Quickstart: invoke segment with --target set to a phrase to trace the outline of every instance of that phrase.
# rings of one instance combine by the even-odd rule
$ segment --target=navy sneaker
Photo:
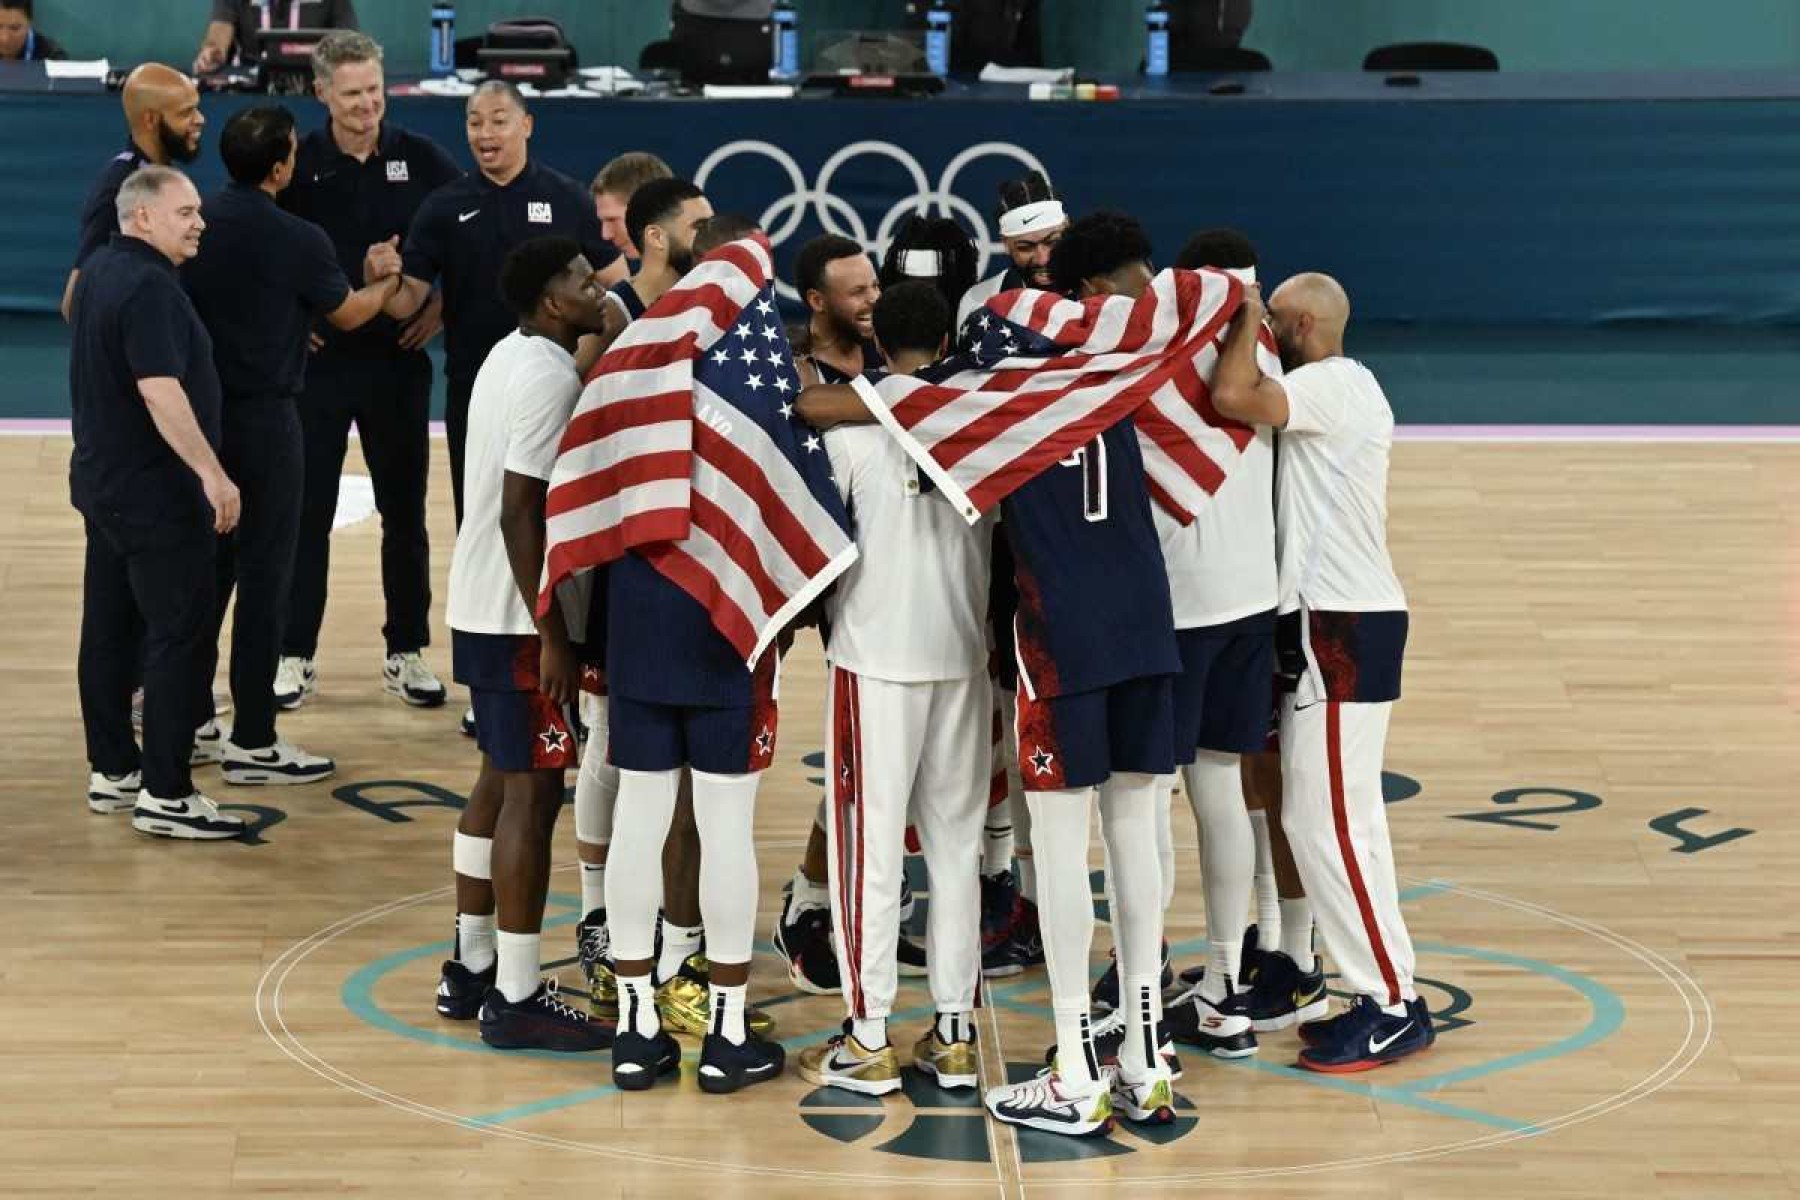
[[[622,1090],[639,1091],[650,1089],[659,1077],[677,1072],[681,1058],[680,1044],[665,1030],[659,1029],[655,1035],[647,1036],[631,1032],[619,1032],[612,1042],[612,1076],[614,1084]]]
[[[1002,938],[1009,933],[1018,890],[1011,870],[1003,870],[995,874],[980,876],[981,931],[985,945]]]
[[[786,963],[791,983],[801,991],[819,995],[836,995],[841,989],[839,967],[833,946],[830,909],[826,906],[792,901],[791,892],[783,904],[772,939],[773,947]]]
[[[477,1019],[487,992],[495,984],[497,964],[491,964],[485,971],[473,972],[455,959],[443,962],[436,994],[435,1008],[439,1015],[452,1020],[464,1021]]]
[[[1037,904],[1021,895],[1016,900],[1011,925],[1010,936],[1012,947],[1012,957],[1022,969],[1044,964],[1045,958]]]
[[[595,1020],[587,1013],[560,1000],[554,980],[542,981],[532,995],[521,1001],[510,1001],[496,988],[490,989],[480,1011],[480,1029],[482,1042],[495,1049],[531,1049],[561,1052],[588,1052],[610,1048],[614,1039],[614,1026]]]
[[[1311,970],[1302,972],[1292,959],[1279,950],[1262,953],[1258,977],[1250,992],[1249,1007],[1254,1030],[1259,1033],[1274,1032],[1296,1025],[1320,1020],[1330,1011],[1325,982],[1319,959],[1315,955]]]
[[[1093,987],[1091,1005],[1095,1012],[1108,1013],[1117,1007],[1119,998],[1119,980],[1117,959],[1115,951],[1111,956],[1106,970]],[[1173,986],[1174,978],[1170,964],[1168,943],[1165,938],[1161,947],[1161,960],[1162,966],[1159,984],[1162,991],[1166,992]]]
[[[782,1072],[785,1062],[785,1050],[779,1043],[761,1038],[751,1032],[742,1044],[733,1043],[721,1035],[709,1033],[703,1040],[698,1079],[702,1090],[714,1094],[725,1094],[778,1077]]]
[[[1164,1023],[1174,1040],[1201,1048],[1214,1057],[1229,1059],[1247,1057],[1257,1053],[1258,1045],[1250,1014],[1249,1003],[1250,992],[1233,991],[1232,981],[1226,978],[1226,997],[1215,1002],[1205,997],[1197,985],[1164,1007]]]
[[[927,950],[924,944],[902,931],[898,936],[896,952],[897,974],[902,977],[922,977],[928,975]]]
[[[1427,1047],[1435,1043],[1436,1035],[1434,1019],[1422,995],[1409,1002],[1409,1006],[1412,1010],[1415,1017],[1425,1030]]]
[[[1333,1074],[1355,1073],[1392,1063],[1429,1047],[1432,1040],[1429,1020],[1421,1021],[1416,1002],[1408,1002],[1404,1015],[1396,1016],[1385,1013],[1372,997],[1358,996],[1349,1008],[1332,1021],[1317,1023],[1324,1027],[1315,1031],[1316,1039],[1302,1049],[1296,1065],[1312,1071]]]

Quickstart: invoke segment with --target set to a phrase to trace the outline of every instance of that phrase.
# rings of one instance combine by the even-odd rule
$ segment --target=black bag
[[[767,83],[773,63],[772,25],[768,19],[706,16],[688,10],[681,2],[672,6],[671,50],[683,80],[688,83],[751,84]],[[758,7],[767,12],[769,3],[748,6],[752,11]]]
[[[954,9],[951,48],[951,71],[960,74],[975,74],[990,62],[1005,66],[1043,66],[1041,19],[1042,0],[959,0]],[[932,6],[930,0],[907,0],[908,25],[914,28],[924,28],[926,15]]]

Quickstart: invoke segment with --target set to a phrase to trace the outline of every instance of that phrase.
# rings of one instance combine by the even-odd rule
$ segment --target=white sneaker
[[[278,740],[270,746],[249,750],[226,740],[222,763],[222,774],[225,782],[237,785],[273,784],[282,785],[311,783],[329,777],[335,770],[334,760],[308,753],[290,744]]]
[[[215,718],[201,726],[195,731],[193,748],[190,755],[190,766],[202,766],[221,762],[224,756],[224,747],[228,736]]]
[[[1134,1123],[1141,1124],[1168,1125],[1175,1120],[1171,1074],[1166,1066],[1160,1064],[1146,1071],[1140,1079],[1130,1080],[1122,1067],[1110,1070],[1111,1100],[1114,1109]]]
[[[443,684],[426,666],[418,650],[386,656],[383,671],[384,690],[398,697],[409,705],[425,708],[438,707],[445,703],[447,692]]]
[[[1051,1068],[1046,1068],[1033,1078],[993,1088],[984,1095],[984,1103],[989,1112],[1000,1121],[1039,1130],[1071,1136],[1083,1136],[1106,1132],[1112,1124],[1111,1087],[1105,1079],[1084,1087],[1072,1086]]]
[[[300,708],[306,696],[316,692],[316,672],[314,659],[295,656],[281,656],[279,660],[273,687],[274,699],[278,708],[291,711]]]
[[[92,812],[103,814],[117,813],[132,808],[137,802],[141,788],[141,774],[137,770],[121,775],[109,775],[97,772],[91,773],[87,796],[88,806]]]
[[[473,738],[477,737],[477,725],[474,711],[471,705],[462,716],[460,722],[460,731],[463,736]]]
[[[213,801],[197,792],[182,798],[164,799],[151,796],[146,792],[140,794],[133,811],[133,829],[143,833],[176,839],[197,840],[219,840],[239,837],[244,830],[245,822],[239,817],[221,813]]]

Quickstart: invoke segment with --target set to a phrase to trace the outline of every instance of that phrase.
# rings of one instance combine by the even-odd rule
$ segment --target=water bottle
[[[447,76],[453,73],[455,65],[455,7],[453,3],[435,1],[431,6],[431,25],[429,65],[431,74],[435,76]]]
[[[950,55],[952,14],[946,0],[934,0],[926,16],[925,52],[928,70],[938,76],[948,76],[950,69]]]
[[[775,6],[772,16],[774,46],[772,75],[779,79],[793,79],[800,75],[799,31],[797,14],[790,0],[781,0]]]
[[[1147,40],[1145,66],[1146,75],[1150,77],[1166,77],[1169,71],[1169,29],[1170,15],[1165,4],[1158,0],[1149,6],[1145,17]]]

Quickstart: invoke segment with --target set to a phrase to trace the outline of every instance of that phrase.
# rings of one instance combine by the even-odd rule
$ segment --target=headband
[[[1016,237],[1049,229],[1063,223],[1066,219],[1065,208],[1060,200],[1050,199],[1025,204],[1007,211],[1000,215],[999,226],[1001,237]]]
[[[915,278],[936,279],[944,273],[941,252],[934,250],[909,250],[900,251],[897,258],[897,267],[901,275]]]

